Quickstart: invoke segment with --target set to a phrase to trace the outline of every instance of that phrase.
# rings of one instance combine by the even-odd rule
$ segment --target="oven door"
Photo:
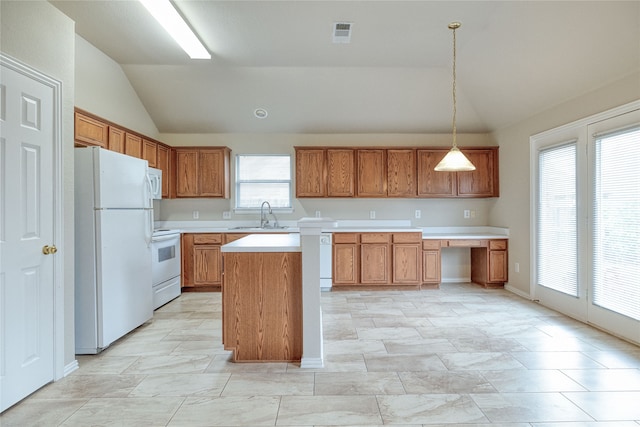
[[[181,271],[180,258],[180,234],[173,234],[153,237],[152,244],[152,282],[154,286],[180,275]]]

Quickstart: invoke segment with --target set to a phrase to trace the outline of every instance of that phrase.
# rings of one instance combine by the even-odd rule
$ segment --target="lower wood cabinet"
[[[333,284],[338,286],[355,285],[419,285],[422,279],[421,248],[421,233],[333,233]]]
[[[223,243],[223,237],[222,233],[186,233],[182,235],[182,288],[210,288],[205,290],[209,290],[219,288],[222,283],[222,263],[221,246]]]
[[[420,284],[422,280],[422,237],[420,233],[394,233],[392,236],[392,282],[395,284]]]
[[[441,281],[441,240],[422,240],[422,282],[426,284],[439,284]]]
[[[487,248],[471,248],[471,263],[472,281],[487,287],[501,287],[508,279],[508,240],[489,240]]]
[[[448,240],[426,239],[422,241],[422,283],[436,285],[441,282],[441,247],[470,248],[471,274],[471,281],[488,288],[493,287],[503,287],[508,280],[508,239],[454,239]]]

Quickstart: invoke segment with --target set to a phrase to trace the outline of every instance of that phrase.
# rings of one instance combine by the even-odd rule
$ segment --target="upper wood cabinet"
[[[364,147],[296,147],[296,197],[391,197],[416,198],[481,197],[495,197],[499,196],[498,185],[498,147],[473,147],[461,149],[476,166],[476,170],[471,172],[436,172],[434,168],[448,151],[450,147],[402,147],[396,148]]]
[[[476,167],[476,171],[464,172],[457,172],[458,192],[458,196],[463,197],[496,197],[499,195],[498,186],[499,182],[498,177],[498,160],[497,149],[478,149],[476,150],[464,150],[464,153]]]
[[[142,158],[148,161],[149,167],[157,168],[157,148],[158,144],[156,142],[148,140],[143,138],[142,153]]]
[[[416,187],[417,178],[416,171],[416,151],[413,149],[386,149],[387,159],[387,197],[417,197]]]
[[[121,153],[124,153],[125,139],[125,131],[122,129],[113,126],[109,126],[108,147],[109,150]]]
[[[104,122],[76,111],[75,114],[75,127],[74,138],[76,145],[85,146],[99,146],[107,149],[108,141],[108,124]]]
[[[466,148],[461,150],[476,167],[476,170],[467,172],[438,172],[433,169],[446,154],[448,149],[417,149],[418,175],[418,197],[499,197],[498,160],[498,147],[483,147],[481,148]]]
[[[230,150],[226,147],[209,147],[205,148],[192,147],[188,148],[176,148],[176,197],[209,197],[228,198],[230,191]]]
[[[327,149],[326,155],[327,159],[327,197],[353,197],[355,193],[354,174],[354,150],[350,149],[333,149]]]
[[[134,157],[138,158],[142,158],[143,146],[142,138],[140,136],[127,132],[125,136],[125,154]]]
[[[156,167],[162,171],[162,197],[165,198],[169,197],[170,193],[171,171],[171,148],[161,144],[157,144],[157,158]]]
[[[457,194],[456,172],[438,172],[434,170],[435,167],[447,153],[448,149],[417,149],[417,166],[418,172],[417,193],[419,197],[455,197]]]
[[[358,172],[357,179],[357,197],[384,197],[387,195],[386,156],[386,149],[357,149],[357,168]]]
[[[300,149],[296,147],[296,197],[324,197],[326,194],[326,186],[324,174],[325,172],[325,149]]]

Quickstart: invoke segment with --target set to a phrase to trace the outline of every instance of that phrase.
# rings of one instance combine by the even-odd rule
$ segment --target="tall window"
[[[537,238],[537,273],[538,285],[553,289],[574,296],[578,296],[577,234],[576,182],[576,142],[539,151],[538,191]]]
[[[290,155],[236,155],[236,209],[251,209],[260,208],[263,201],[268,201],[272,208],[291,208],[291,160]]]
[[[596,136],[595,141],[593,238],[594,242],[593,287],[593,304],[617,312],[640,321],[640,166],[640,127],[628,130]]]

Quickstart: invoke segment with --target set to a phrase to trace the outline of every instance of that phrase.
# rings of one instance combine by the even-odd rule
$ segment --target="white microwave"
[[[148,175],[150,180],[151,190],[151,195],[152,199],[156,199],[157,200],[162,199],[162,171],[158,169],[152,168],[148,168]]]

